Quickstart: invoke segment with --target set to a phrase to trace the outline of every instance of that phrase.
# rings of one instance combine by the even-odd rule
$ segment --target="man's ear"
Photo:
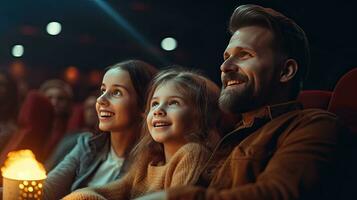
[[[287,59],[285,62],[281,71],[280,78],[280,82],[285,83],[293,79],[296,74],[298,70],[298,64],[295,59]]]

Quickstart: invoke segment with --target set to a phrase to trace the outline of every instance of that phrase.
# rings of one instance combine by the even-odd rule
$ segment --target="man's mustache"
[[[232,80],[236,80],[240,82],[246,82],[248,81],[248,77],[240,73],[234,72],[227,72],[229,73],[225,73],[222,77],[222,82],[224,86],[225,87],[228,82],[228,81]]]

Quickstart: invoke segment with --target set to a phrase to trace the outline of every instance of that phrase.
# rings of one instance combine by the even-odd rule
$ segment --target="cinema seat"
[[[342,119],[349,128],[351,132],[357,135],[357,67],[344,75],[337,83],[332,94],[330,102],[327,110],[334,113]]]
[[[29,149],[33,151],[37,159],[43,162],[46,158],[48,156],[43,147],[46,143],[50,135],[54,117],[54,110],[49,100],[37,91],[30,91],[27,95],[20,109],[18,120],[18,124],[19,128],[17,132],[16,131],[7,145],[1,153],[0,162],[3,163],[6,158],[7,153],[11,151],[23,149]]]
[[[341,153],[339,158],[341,160],[339,172],[341,173],[340,178],[337,182],[341,190],[340,195],[338,199],[356,199],[357,195],[357,191],[355,187],[355,183],[357,179],[357,67],[343,75],[337,83],[332,94],[330,102],[327,110],[337,115],[341,120],[349,129],[349,131],[341,131],[342,140],[343,142],[341,146],[342,153]]]
[[[332,93],[331,91],[317,90],[304,90],[299,93],[298,100],[302,104],[305,109],[312,108],[318,108],[322,109],[327,110],[330,100]]]

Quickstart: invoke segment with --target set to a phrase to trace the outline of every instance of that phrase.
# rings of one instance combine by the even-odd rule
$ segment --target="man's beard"
[[[255,103],[252,92],[247,88],[245,88],[245,91],[237,91],[237,89],[222,89],[219,99],[219,106],[222,111],[229,114],[234,114],[234,115],[243,113],[249,111],[253,108],[254,108]]]

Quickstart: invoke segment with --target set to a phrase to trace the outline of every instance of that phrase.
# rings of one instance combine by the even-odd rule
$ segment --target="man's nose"
[[[230,72],[238,71],[239,68],[238,65],[237,65],[233,63],[232,64],[232,60],[230,58],[226,60],[221,64],[220,68],[221,72],[227,73]]]

